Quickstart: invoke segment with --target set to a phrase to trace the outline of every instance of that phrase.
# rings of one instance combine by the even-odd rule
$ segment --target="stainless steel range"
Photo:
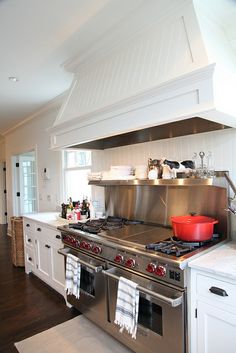
[[[222,205],[225,209],[227,202],[227,195],[222,188],[215,188],[221,210],[211,209],[208,204],[209,216],[217,213],[220,225],[212,239],[205,243],[184,243],[174,239],[170,225],[163,221],[161,225],[145,222],[150,216],[150,208],[147,216],[143,217],[144,221],[135,221],[129,220],[123,215],[131,212],[123,206],[117,217],[112,216],[105,219],[94,220],[67,226],[60,227],[64,248],[60,252],[66,256],[69,252],[78,257],[81,264],[81,295],[78,301],[74,296],[67,296],[67,301],[94,322],[135,352],[140,353],[184,353],[188,352],[186,319],[187,315],[187,289],[186,268],[188,261],[217,245],[224,239],[227,231],[225,213],[220,217],[222,210]],[[137,338],[133,340],[130,335],[124,332],[120,334],[118,326],[114,324],[117,290],[120,276],[130,279],[138,284],[140,295]],[[109,187],[106,191],[106,207],[113,214],[122,205],[127,205],[119,196],[123,193],[125,201],[129,193],[129,205],[133,203],[130,190],[127,194],[127,189],[115,190]],[[179,200],[169,206],[167,201],[165,213],[169,219],[169,214],[178,214],[177,210],[182,213],[183,203]],[[153,197],[153,189],[149,198],[155,200],[155,208],[158,201],[158,193]],[[167,191],[168,197],[174,192],[175,197],[178,192],[175,188]],[[162,203],[164,190],[157,189]],[[194,208],[198,210],[205,205],[205,201],[199,201],[202,205]],[[199,196],[204,194],[199,191],[194,199],[195,204]],[[190,200],[192,199],[192,191],[188,189]],[[137,219],[136,213],[132,213],[132,219]],[[156,215],[156,219],[163,216],[160,212]],[[186,201],[186,190],[182,200]],[[139,195],[142,190],[137,190]],[[205,194],[208,189],[204,188]]]

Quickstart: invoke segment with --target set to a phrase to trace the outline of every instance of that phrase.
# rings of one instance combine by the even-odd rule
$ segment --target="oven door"
[[[67,301],[76,308],[82,313],[90,319],[98,323],[99,324],[104,323],[107,319],[106,289],[106,280],[102,270],[105,268],[105,262],[96,259],[91,256],[86,255],[76,250],[74,250],[69,248],[59,249],[59,253],[65,256],[65,260],[68,253],[72,254],[78,258],[81,265],[80,290],[80,296],[78,299],[73,295],[67,295]]]
[[[108,281],[109,322],[112,328],[110,330],[113,335],[136,352],[141,353],[149,353],[153,352],[164,353],[186,353],[185,322],[185,293],[177,290],[131,273],[113,266],[109,266],[109,270],[105,271]],[[139,303],[138,326],[136,340],[131,338],[131,335],[124,331],[120,334],[118,325],[114,324],[118,284],[120,276],[130,279],[139,285],[139,290],[140,296]]]

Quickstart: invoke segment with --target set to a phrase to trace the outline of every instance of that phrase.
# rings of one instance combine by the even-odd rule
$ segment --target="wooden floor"
[[[11,250],[11,239],[6,234],[6,227],[0,224],[0,353],[16,353],[17,351],[14,347],[14,342],[20,341],[24,339],[49,328],[72,318],[80,314],[74,309],[68,309],[65,304],[63,297],[33,275],[26,275],[23,268],[16,267],[12,265],[10,252]]]

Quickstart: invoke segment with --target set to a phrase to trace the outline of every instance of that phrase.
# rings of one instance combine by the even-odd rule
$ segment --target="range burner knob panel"
[[[166,268],[162,265],[158,265],[155,270],[155,274],[160,277],[165,277],[166,273]]]
[[[135,266],[135,260],[131,258],[128,258],[125,263],[125,266],[130,268],[134,268]]]
[[[101,247],[97,245],[95,245],[94,247],[93,245],[92,252],[96,254],[100,254],[102,251]]]
[[[155,273],[156,267],[157,267],[156,264],[152,263],[149,263],[147,266],[146,271],[150,273]]]
[[[117,254],[114,259],[115,262],[119,264],[123,263],[124,259],[123,255],[119,254]]]

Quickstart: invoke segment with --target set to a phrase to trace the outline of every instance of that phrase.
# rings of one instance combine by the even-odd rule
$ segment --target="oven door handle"
[[[102,266],[96,266],[92,265],[89,263],[81,259],[77,256],[76,256],[78,259],[79,263],[91,269],[96,273],[100,272],[104,269],[103,268]],[[61,250],[60,248],[57,252],[62,255],[66,257],[69,253],[69,252],[68,248],[62,248]]]
[[[155,298],[162,301],[167,304],[173,307],[176,307],[182,304],[183,300],[183,295],[174,299],[171,298],[163,295],[159,293],[153,291],[149,289],[138,285],[137,288],[138,290]],[[103,270],[102,272],[109,277],[110,277],[119,281],[120,277],[111,273],[107,271]]]

